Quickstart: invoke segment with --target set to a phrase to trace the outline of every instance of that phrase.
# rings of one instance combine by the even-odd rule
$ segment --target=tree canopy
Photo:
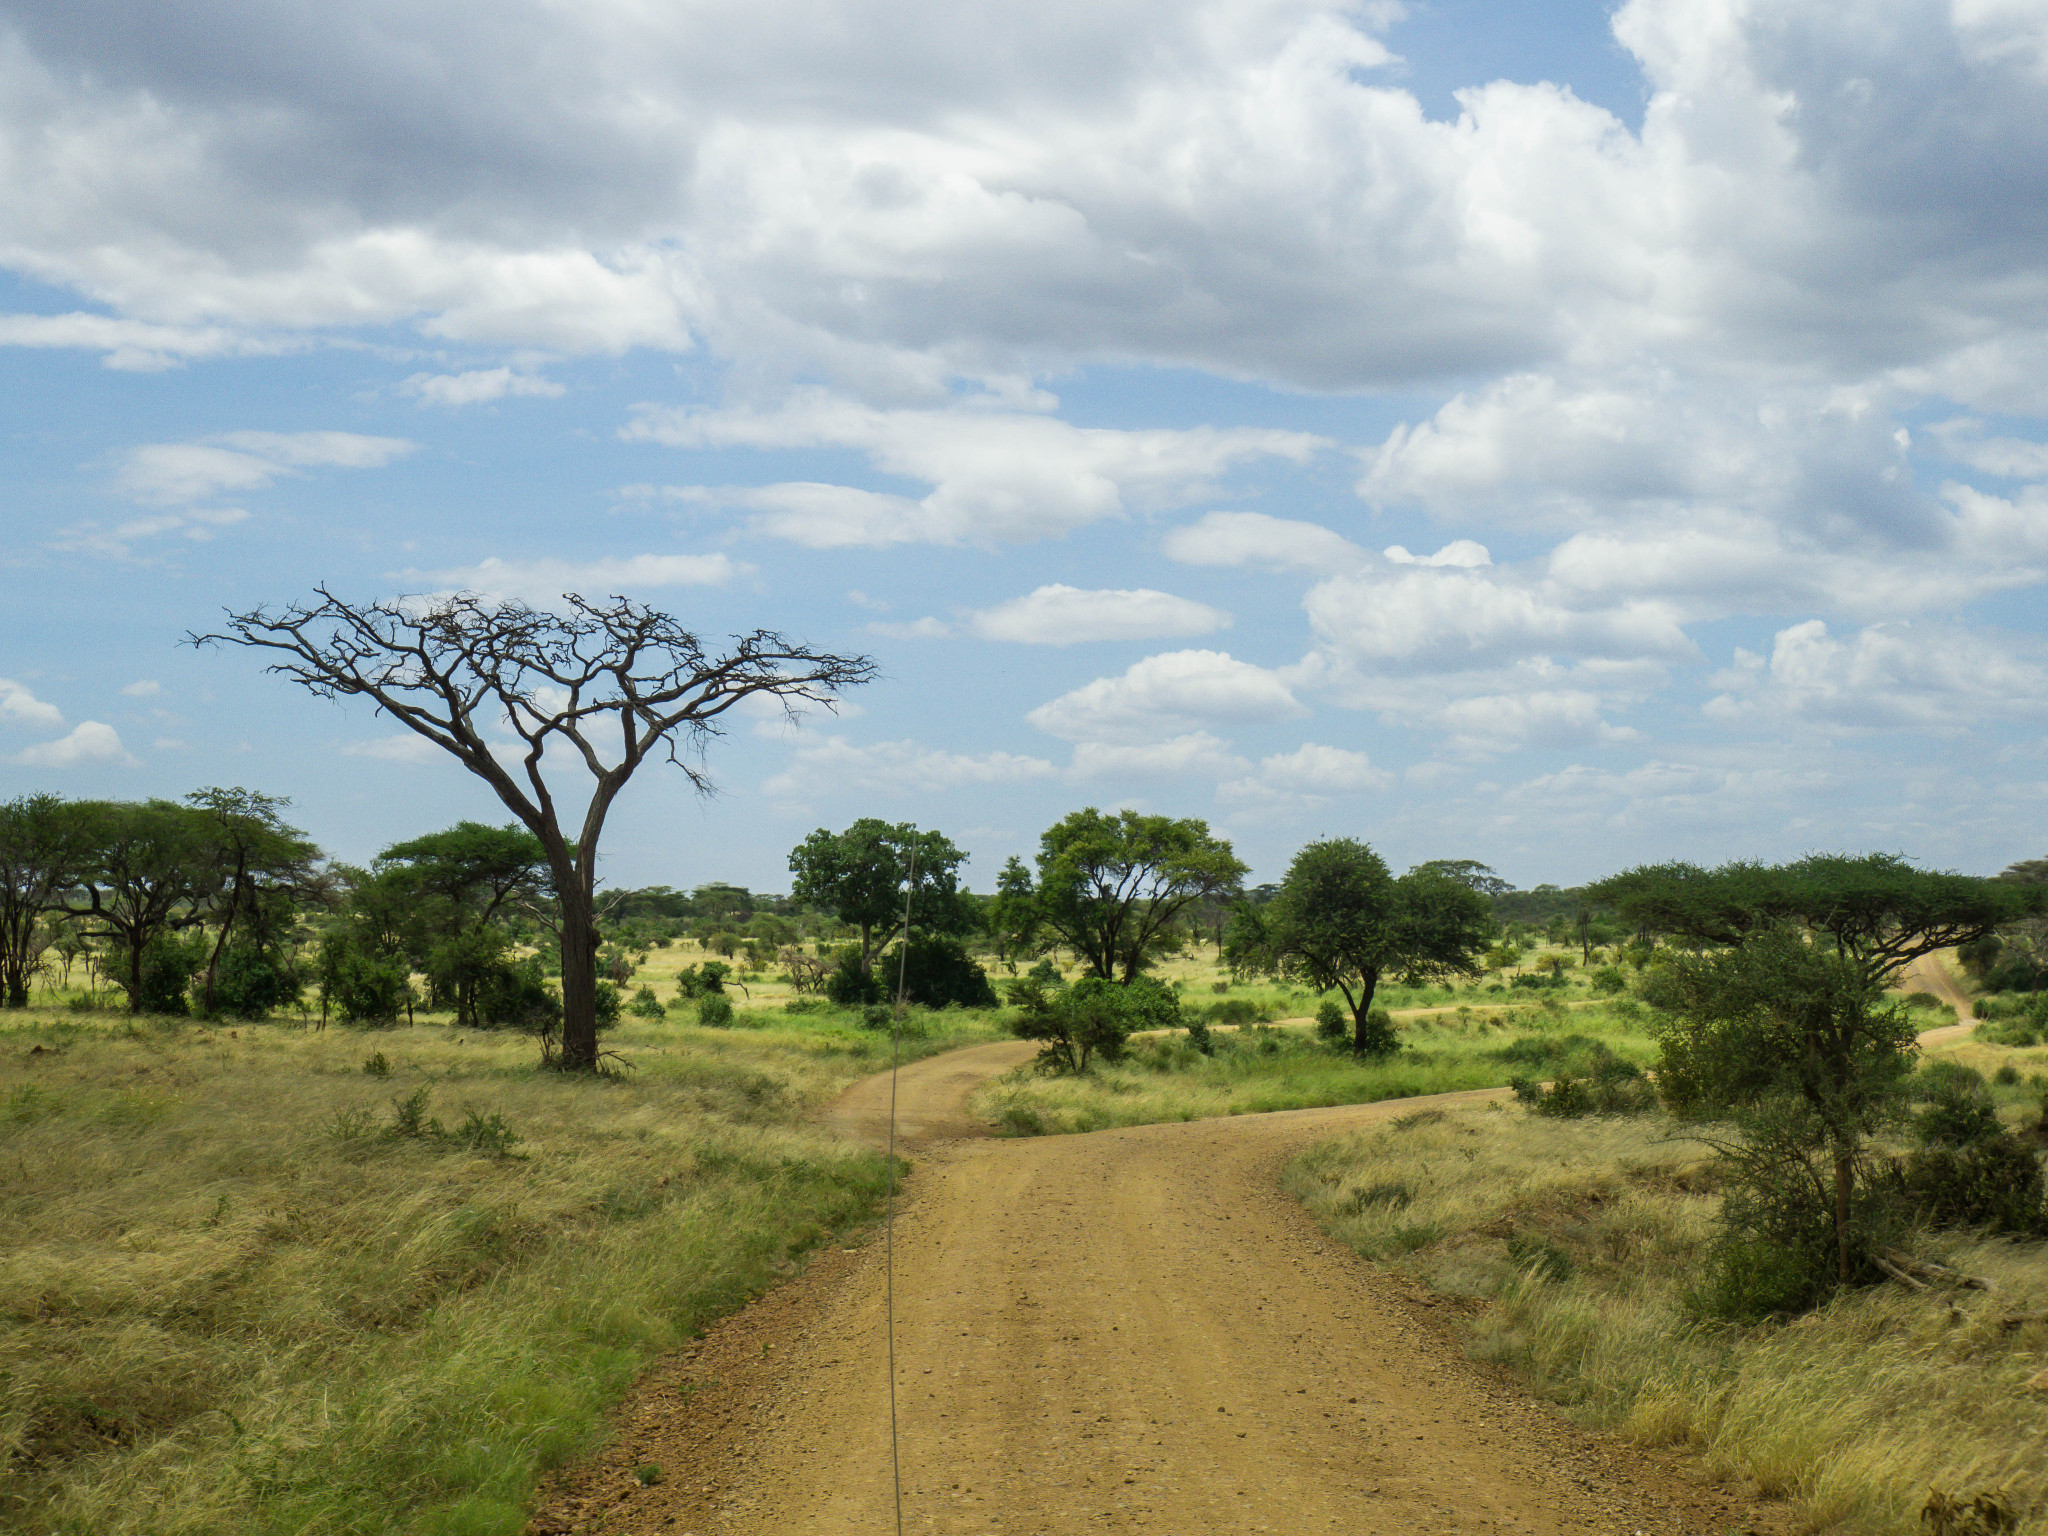
[[[1686,862],[1640,866],[1587,887],[1588,897],[1611,905],[1631,925],[1695,947],[1732,947],[1765,930],[1790,924],[1826,937],[1874,982],[1887,981],[1920,955],[1979,939],[2004,924],[2041,909],[2044,889],[2021,883],[1914,869],[1902,856],[1823,854],[1774,867],[1742,860],[1709,870]]]
[[[90,863],[91,845],[88,820],[76,804],[48,793],[19,798],[0,806],[0,987],[4,987],[5,1006],[19,1008],[27,1006],[29,980],[42,951],[40,920],[45,913],[64,909],[64,894],[75,886]]]
[[[871,969],[874,955],[901,931],[905,917],[905,883],[914,868],[915,886],[909,893],[910,927],[927,934],[960,934],[972,927],[973,917],[959,890],[958,871],[967,856],[939,831],[921,831],[910,823],[890,824],[875,818],[862,818],[840,833],[819,827],[791,852],[788,864],[795,877],[792,894],[797,900],[820,908],[860,931],[862,973]]]
[[[670,616],[617,595],[603,602],[565,593],[560,612],[464,593],[428,602],[410,598],[351,604],[319,586],[316,601],[228,614],[224,632],[190,637],[195,644],[234,643],[276,654],[271,669],[326,699],[360,698],[446,752],[485,782],[545,849],[559,907],[563,1014],[561,1066],[593,1071],[597,1064],[597,863],[601,834],[611,807],[639,766],[658,753],[707,794],[712,782],[698,763],[727,712],[752,695],[774,696],[790,711],[803,702],[831,706],[841,691],[872,679],[870,659],[819,652],[766,629],[738,637],[718,655]],[[559,803],[548,769],[550,754],[582,766],[592,781],[580,815]],[[500,756],[499,731],[508,729],[520,744],[516,753]]]
[[[1319,991],[1335,989],[1343,995],[1353,1014],[1353,1049],[1360,1054],[1384,1054],[1394,1042],[1376,1037],[1368,1020],[1377,986],[1388,974],[1420,980],[1450,974],[1475,974],[1494,927],[1488,900],[1466,880],[1438,865],[1421,865],[1396,880],[1379,854],[1360,840],[1341,838],[1311,843],[1297,853],[1276,895],[1262,907],[1241,903],[1226,939],[1226,958],[1238,971],[1296,979]]]
[[[1043,834],[1037,861],[1036,909],[1042,924],[1075,952],[1094,975],[1109,980],[1133,981],[1150,962],[1182,941],[1175,920],[1187,905],[1204,897],[1238,894],[1247,869],[1226,840],[1214,836],[1201,818],[1172,819],[1128,809],[1108,814],[1091,807],[1070,814]]]

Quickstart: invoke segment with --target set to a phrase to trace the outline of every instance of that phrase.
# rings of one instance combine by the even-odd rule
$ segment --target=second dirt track
[[[1496,1091],[1026,1140],[990,1140],[965,1114],[975,1085],[1031,1056],[1031,1046],[1006,1043],[955,1052],[905,1067],[896,1086],[898,1149],[916,1157],[895,1230],[896,1341],[904,1529],[938,1533],[1200,1532],[1726,1532],[1771,1524],[1739,1489],[1712,1486],[1683,1462],[1579,1431],[1464,1353],[1424,1300],[1321,1235],[1276,1184],[1284,1159],[1314,1141],[1432,1107],[1479,1106]],[[646,1379],[621,1414],[614,1448],[578,1472],[534,1522],[535,1532],[860,1533],[893,1531],[883,1242],[835,1252]],[[840,1131],[879,1144],[887,1137],[890,1084],[886,1073],[849,1089],[825,1117]],[[633,1472],[658,1465],[662,1479],[643,1488]]]

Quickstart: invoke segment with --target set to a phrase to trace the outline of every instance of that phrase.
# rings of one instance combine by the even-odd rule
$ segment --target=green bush
[[[344,1022],[391,1023],[407,1008],[411,998],[408,965],[402,956],[382,953],[347,930],[331,932],[322,939],[319,961],[319,979],[323,1000],[336,1011]]]
[[[562,1013],[560,998],[545,981],[539,955],[531,955],[522,960],[492,969],[478,984],[476,991],[477,1021],[485,1027],[510,1027],[544,1034],[550,1027],[558,1027]]]
[[[650,986],[644,985],[637,990],[628,1010],[637,1017],[652,1019],[660,1019],[665,1017],[665,1007]]]
[[[1343,1008],[1332,998],[1324,998],[1319,1004],[1316,1015],[1315,1032],[1318,1039],[1333,1045],[1345,1044],[1350,1031],[1350,1023]]]
[[[301,975],[289,956],[276,951],[267,951],[253,942],[230,942],[215,967],[211,1012],[216,1016],[248,1020],[261,1019],[296,1002],[302,991]]]
[[[734,1009],[730,998],[722,993],[709,993],[700,997],[697,1002],[698,1022],[703,1026],[717,1028],[728,1028],[734,1023]]]
[[[1209,1024],[1241,1025],[1268,1021],[1271,1015],[1268,1008],[1255,1003],[1250,999],[1233,997],[1211,1004],[1206,1011]]]
[[[1965,1148],[2005,1134],[1995,1104],[1981,1074],[1956,1062],[1935,1062],[1918,1074],[1913,1087],[1925,1106],[1915,1118],[1913,1130],[1924,1148]]]
[[[879,1003],[883,1000],[884,989],[871,970],[862,965],[859,947],[849,945],[841,950],[826,981],[826,995],[833,1004],[846,1007],[859,1007]]]
[[[971,958],[959,939],[937,935],[916,935],[909,941],[906,956],[904,944],[895,945],[880,963],[881,986],[892,993],[900,976],[906,1001],[928,1008],[955,1006],[990,1010],[1000,1003],[983,967]]]
[[[1626,990],[1628,983],[1627,974],[1618,966],[1610,964],[1601,967],[1594,971],[1590,978],[1592,989],[1600,995],[1611,996],[1619,994]]]
[[[187,1012],[186,990],[206,958],[206,946],[203,934],[195,932],[184,935],[160,933],[150,939],[142,950],[139,1001],[140,1011],[153,1014],[181,1015]]]
[[[599,1033],[615,1027],[622,1011],[622,1000],[619,987],[609,980],[599,980],[595,986],[595,1027]]]
[[[1027,977],[1010,984],[1010,1001],[1017,1011],[1010,1026],[1019,1037],[1046,1042],[1037,1060],[1041,1070],[1062,1073],[1084,1073],[1095,1058],[1113,1062],[1122,1056],[1128,1036],[1137,1031],[1175,1029],[1182,1025],[1178,995],[1152,978],[1142,977],[1126,985],[1089,977],[1054,991]]]
[[[1552,1069],[1553,1080],[1547,1088],[1534,1078],[1518,1075],[1510,1079],[1517,1100],[1537,1114],[1555,1118],[1577,1118],[1587,1115],[1627,1115],[1647,1113],[1656,1108],[1656,1091],[1636,1065],[1614,1055],[1604,1042],[1574,1035],[1561,1040],[1527,1036],[1491,1054],[1504,1060],[1537,1062]]]
[[[1935,1226],[1985,1227],[1997,1232],[2034,1233],[2048,1227],[2048,1213],[2044,1213],[2044,1183],[2040,1160],[2018,1138],[2003,1131],[1968,1144],[1935,1146],[1909,1155],[1903,1173],[1903,1187],[1916,1212]]]

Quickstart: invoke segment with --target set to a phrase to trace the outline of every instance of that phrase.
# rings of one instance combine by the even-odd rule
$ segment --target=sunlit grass
[[[1396,1015],[1404,1048],[1383,1062],[1359,1061],[1344,1048],[1318,1041],[1307,1023],[1212,1031],[1213,1054],[1201,1054],[1184,1033],[1134,1041],[1126,1060],[1077,1076],[1046,1076],[1027,1065],[980,1089],[971,1102],[976,1113],[1006,1135],[1077,1133],[1122,1126],[1365,1102],[1503,1085],[1533,1070],[1500,1054],[1508,1043],[1523,1036],[1587,1036],[1640,1063],[1652,1055],[1640,1008],[1625,1002],[1618,1005],[1524,1005]]]
[[[1998,1290],[1929,1297],[1891,1286],[1854,1292],[1794,1324],[1734,1328],[1698,1322],[1685,1303],[1704,1266],[1718,1201],[1698,1144],[1674,1138],[1663,1119],[1550,1121],[1502,1104],[1418,1114],[1314,1149],[1289,1167],[1287,1184],[1332,1233],[1361,1252],[1440,1290],[1485,1301],[1472,1326],[1475,1353],[1508,1363],[1585,1418],[1647,1445],[1684,1445],[1702,1451],[1716,1470],[1752,1476],[1766,1493],[1794,1501],[1802,1529],[1876,1533],[1916,1531],[1930,1487],[1965,1496],[2001,1488],[2032,1514],[2017,1530],[2048,1530],[2048,1393],[2024,1387],[2048,1361],[2048,1253],[2041,1244],[1930,1237],[1922,1251],[1994,1281]],[[2025,1094],[2002,1094],[2017,1119]]]
[[[540,1071],[531,1038],[433,1025],[366,1031],[34,1013],[0,1022],[0,1524],[10,1530],[53,1533],[516,1532],[537,1475],[593,1442],[605,1411],[644,1362],[791,1269],[808,1247],[869,1214],[884,1184],[882,1160],[810,1130],[808,1112],[850,1081],[887,1063],[890,1039],[845,1015],[745,1008],[732,1030],[629,1019],[604,1040],[625,1062],[615,1076],[583,1081]],[[519,1139],[502,1158],[437,1137],[390,1135],[401,1102],[426,1089],[425,1114],[449,1128],[494,1116]],[[958,1014],[916,1015],[904,1047],[910,1056],[992,1036],[987,1022]]]

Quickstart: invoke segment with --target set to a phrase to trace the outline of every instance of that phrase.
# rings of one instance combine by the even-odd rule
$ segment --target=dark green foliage
[[[1914,1131],[1922,1146],[1932,1148],[1960,1148],[1972,1146],[2005,1134],[1995,1104],[1980,1073],[1959,1063],[1941,1061],[1933,1063],[1917,1075],[1913,1087],[1925,1106],[1914,1119]]]
[[[723,993],[725,981],[733,974],[731,967],[721,961],[708,960],[699,965],[684,966],[677,974],[677,994],[680,999],[689,1000],[705,995]]]
[[[900,943],[883,958],[875,978],[885,995],[894,997],[900,980],[906,1002],[929,1008],[956,1006],[979,1009],[999,1007],[999,1000],[982,966],[973,960],[959,940],[948,936],[917,933],[906,944]]]
[[[1627,989],[1627,974],[1618,966],[1609,964],[1596,969],[1589,978],[1593,991],[1604,996],[1616,995]]]
[[[1516,1098],[1535,1113],[1554,1118],[1577,1118],[1589,1115],[1629,1115],[1647,1113],[1657,1107],[1656,1093],[1637,1065],[1615,1055],[1604,1042],[1580,1036],[1562,1038],[1526,1037],[1491,1054],[1507,1061],[1529,1061],[1548,1069],[1552,1080],[1547,1088],[1535,1078],[1518,1075],[1510,1080]]]
[[[971,930],[975,916],[959,891],[958,871],[967,856],[941,833],[864,817],[840,833],[819,828],[789,854],[793,900],[827,912],[860,931],[857,961],[864,971],[872,969],[876,953],[903,928],[906,914],[906,887],[914,868],[915,888],[909,894],[909,922],[912,933],[957,935]]]
[[[1278,892],[1266,905],[1238,904],[1224,947],[1234,971],[1279,976],[1321,991],[1338,990],[1353,1014],[1353,1049],[1362,1056],[1382,1057],[1397,1048],[1389,1019],[1383,1028],[1373,1018],[1372,1000],[1383,975],[1414,983],[1450,975],[1476,975],[1494,927],[1487,898],[1439,866],[1421,865],[1396,881],[1379,855],[1357,839],[1333,839],[1308,845],[1296,855]]]
[[[1745,1321],[1809,1308],[1844,1284],[1883,1278],[1870,1260],[1876,1250],[1897,1244],[1906,1232],[1906,1215],[1889,1182],[1857,1152],[1851,1179],[1842,1182],[1826,1122],[1797,1094],[1779,1092],[1750,1106],[1743,1114],[1740,1137],[1717,1142],[1723,1197],[1717,1238],[1706,1277],[1694,1297],[1694,1306],[1711,1315]],[[1837,1206],[1838,1193],[1847,1191],[1846,1206]]]
[[[391,1069],[389,1062],[382,1050],[375,1052],[364,1060],[362,1069],[366,1075],[379,1079],[388,1078]]]
[[[138,1005],[142,1013],[180,1015],[187,1013],[186,991],[193,977],[205,961],[206,946],[200,934],[178,935],[160,930],[145,943],[140,959]]]
[[[618,986],[609,981],[601,980],[595,985],[595,1008],[596,1028],[601,1033],[616,1026],[622,1007],[622,999]]]
[[[1981,1075],[1969,1067],[1947,1061],[1934,1063],[1916,1077],[1915,1088],[1924,1105],[1912,1127],[1922,1147],[1904,1160],[1899,1185],[1916,1214],[1936,1226],[1982,1227],[2005,1232],[2033,1232],[2044,1227],[2042,1170],[2036,1155],[2005,1127]]]
[[[1334,999],[1326,998],[1319,1003],[1316,1015],[1315,1033],[1320,1040],[1333,1045],[1343,1045],[1349,1032],[1349,1025],[1344,1011]]]
[[[1270,1021],[1271,1010],[1247,998],[1226,998],[1209,1005],[1206,1010],[1207,1021],[1211,1024],[1238,1025]]]
[[[92,844],[89,821],[77,803],[40,793],[0,804],[0,1005],[15,1008],[27,1007],[29,981],[41,950],[41,921],[45,913],[62,910],[65,896],[89,866]]]
[[[1237,894],[1246,869],[1226,840],[1214,836],[1205,821],[1143,814],[1131,809],[1107,813],[1091,807],[1071,814],[1041,835],[1036,890],[1006,890],[1006,897],[1020,900],[1029,894],[1038,924],[1075,952],[1097,979],[1132,981],[1158,957],[1176,952],[1186,939],[1178,921],[1192,904]]]
[[[1375,1061],[1384,1061],[1399,1052],[1402,1048],[1391,1013],[1387,1009],[1375,1007],[1369,1010],[1362,1019],[1355,1021],[1352,1043],[1353,1052],[1363,1058]]]
[[[734,1020],[734,1009],[729,997],[721,993],[708,993],[699,998],[697,1005],[698,1022],[703,1026],[717,1028],[730,1027]]]
[[[1903,1188],[1916,1212],[1935,1226],[1985,1227],[1996,1232],[2039,1233],[2048,1229],[2048,1211],[2044,1211],[2044,1179],[2039,1157],[2016,1137],[2003,1130],[1964,1145],[1935,1145],[1909,1155],[1903,1170]]]
[[[1567,984],[1561,972],[1556,970],[1545,972],[1528,972],[1515,974],[1510,981],[1510,988],[1532,990],[1563,990]]]
[[[863,1005],[860,1014],[862,1026],[868,1030],[883,1031],[891,1029],[896,1021],[896,1011],[890,1004],[876,1002]]]
[[[839,1006],[857,1007],[881,1003],[884,993],[883,983],[865,963],[857,946],[847,946],[836,957],[833,969],[827,978],[825,988],[828,999]]]
[[[252,939],[232,942],[224,949],[215,965],[212,1014],[246,1020],[261,1019],[298,1001],[304,981],[289,954],[277,949],[267,951]]]
[[[1914,1026],[1902,1011],[1882,1004],[1882,970],[1842,946],[1816,944],[1794,928],[1766,925],[1730,949],[1674,960],[1665,970],[1672,1016],[1659,1031],[1658,1093],[1674,1112],[1695,1120],[1731,1120],[1734,1138],[1708,1137],[1734,1171],[1722,1213],[1726,1251],[1738,1271],[1782,1279],[1832,1267],[1833,1283],[1847,1285],[1870,1273],[1871,1234],[1877,1225],[1864,1150],[1867,1137],[1902,1118],[1915,1043]],[[1821,1249],[1765,1262],[1750,1247],[1779,1242],[1821,1243]],[[1811,1225],[1807,1186],[1824,1163],[1823,1228]],[[1749,1291],[1745,1282],[1728,1293],[1736,1306]],[[1801,1280],[1799,1295],[1818,1296]]]
[[[540,956],[532,955],[517,962],[496,969],[479,984],[476,998],[477,1022],[486,1027],[510,1027],[543,1034],[560,1025],[561,1006],[558,994],[545,982]]]
[[[627,1009],[638,1018],[659,1019],[665,1017],[665,1008],[661,1001],[650,986],[643,985],[636,992]]]
[[[1204,1057],[1213,1055],[1216,1047],[1207,1023],[1199,1019],[1191,1018],[1186,1023],[1187,1042]]]
[[[1517,1233],[1507,1240],[1509,1258],[1521,1272],[1537,1279],[1554,1283],[1564,1283],[1572,1277],[1574,1267],[1568,1254],[1553,1241],[1534,1234]]]
[[[1127,1039],[1134,1031],[1178,1028],[1181,1023],[1178,995],[1148,977],[1122,985],[1091,976],[1053,991],[1026,977],[1010,984],[1010,1002],[1016,1010],[1010,1026],[1018,1037],[1046,1042],[1037,1061],[1042,1070],[1066,1074],[1085,1072],[1095,1058],[1113,1062],[1122,1056]]]

